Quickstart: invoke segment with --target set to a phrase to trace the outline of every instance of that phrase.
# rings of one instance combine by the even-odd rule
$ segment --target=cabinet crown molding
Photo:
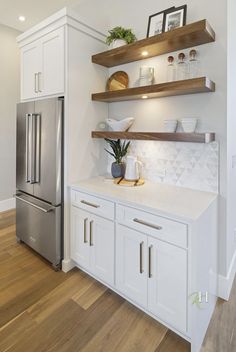
[[[44,35],[63,26],[67,25],[72,27],[90,36],[99,41],[104,43],[106,38],[105,34],[104,34],[92,27],[80,20],[78,14],[71,9],[64,7],[64,8],[42,21],[25,32],[19,35],[16,40],[20,48],[38,39]]]

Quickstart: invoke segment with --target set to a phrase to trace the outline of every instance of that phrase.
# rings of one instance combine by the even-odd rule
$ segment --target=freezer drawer
[[[62,257],[61,250],[62,246],[61,217],[61,206],[55,207],[24,194],[16,194],[16,234],[17,238],[24,242],[50,262],[56,267],[60,264]]]

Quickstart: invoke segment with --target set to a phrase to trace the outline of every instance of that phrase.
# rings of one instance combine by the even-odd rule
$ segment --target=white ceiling
[[[39,22],[52,14],[57,11],[66,6],[71,6],[76,4],[80,2],[80,0],[25,0],[0,0],[0,23],[14,28],[20,31],[24,31],[28,29]],[[17,18],[21,15],[26,16],[26,22],[20,22]]]

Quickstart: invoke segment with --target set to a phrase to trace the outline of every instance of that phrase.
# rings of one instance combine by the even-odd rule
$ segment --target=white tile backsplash
[[[143,177],[148,180],[170,184],[200,190],[218,193],[218,175],[219,153],[219,146],[217,141],[209,144],[187,143],[148,141],[132,141],[130,146],[129,155],[135,155],[143,164]]]

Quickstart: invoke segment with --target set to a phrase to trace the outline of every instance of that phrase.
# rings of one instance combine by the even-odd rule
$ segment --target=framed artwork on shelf
[[[183,26],[186,25],[187,7],[187,5],[183,5],[183,6],[176,8],[167,10],[165,13],[164,26],[164,31],[167,32],[172,30]]]
[[[147,33],[147,38],[163,33],[165,29],[165,17],[167,12],[176,8],[174,7],[172,7],[167,9],[149,16],[148,26]]]

